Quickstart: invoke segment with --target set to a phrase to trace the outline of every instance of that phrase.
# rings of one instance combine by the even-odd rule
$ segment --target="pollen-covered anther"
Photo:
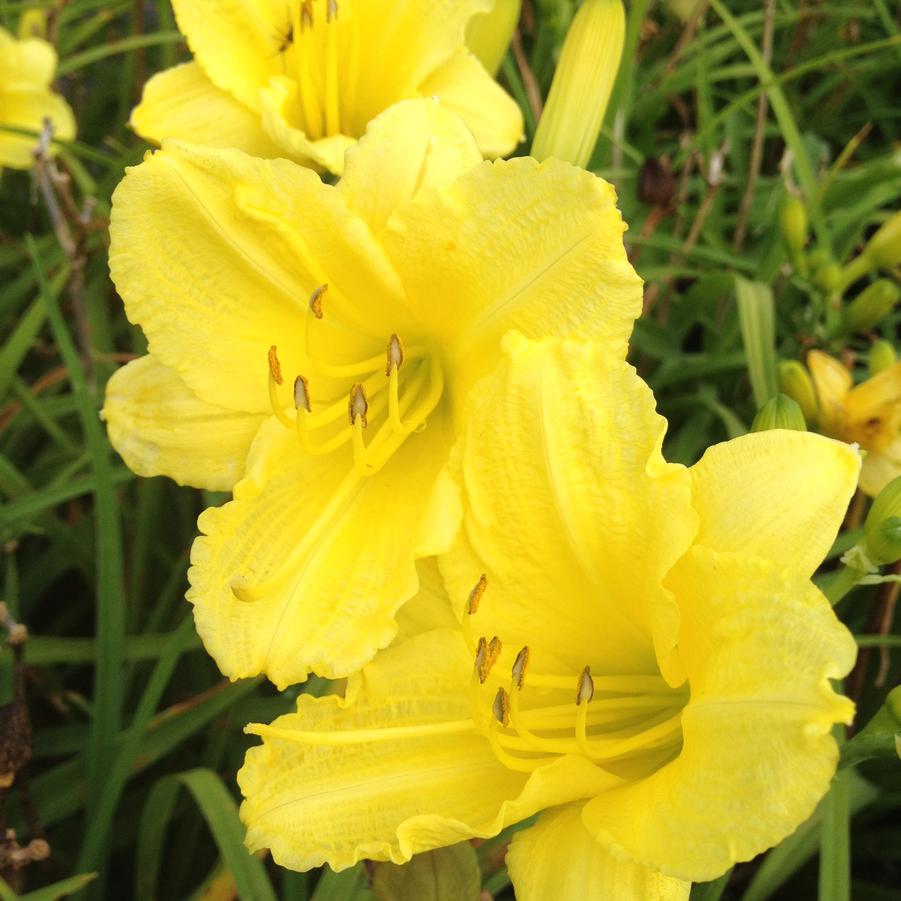
[[[387,353],[386,376],[390,377],[394,369],[399,370],[404,361],[404,350],[402,342],[397,334],[392,334],[387,346]]]
[[[327,22],[330,23],[337,19],[338,11],[338,5],[337,0],[327,0]]]
[[[483,635],[478,642],[474,662],[474,671],[478,678],[480,683],[484,684],[485,678],[487,678],[487,640]]]
[[[299,375],[295,378],[293,392],[295,409],[300,410],[304,410],[310,414],[312,411],[308,380],[303,375]]]
[[[495,635],[488,644],[488,664],[489,670],[497,661],[500,656],[502,649],[502,643],[498,636]]]
[[[577,693],[576,704],[580,705],[584,703],[588,703],[592,700],[594,693],[594,682],[590,672],[590,666],[585,666],[579,677],[578,689]]]
[[[518,653],[515,659],[512,669],[512,678],[513,684],[517,690],[522,690],[530,658],[530,651],[528,646],[524,646]]]
[[[351,389],[349,398],[348,409],[350,424],[354,426],[359,418],[364,429],[368,424],[367,420],[368,406],[365,390],[362,384],[354,384]]]
[[[508,726],[510,722],[510,703],[508,694],[503,687],[499,687],[494,699],[492,707],[492,712],[496,720],[503,726]]]
[[[271,376],[275,383],[279,386],[283,384],[283,379],[280,362],[278,358],[276,345],[271,345],[268,351],[268,363]]]
[[[467,609],[468,615],[473,615],[477,612],[481,598],[487,587],[487,578],[485,574],[482,574],[477,583],[470,593],[468,598]]]
[[[301,22],[302,26],[312,28],[313,24],[313,0],[303,0],[301,7]]]
[[[309,306],[312,313],[317,320],[323,319],[323,301],[324,295],[329,291],[329,284],[324,284],[317,287],[311,294],[309,300]]]

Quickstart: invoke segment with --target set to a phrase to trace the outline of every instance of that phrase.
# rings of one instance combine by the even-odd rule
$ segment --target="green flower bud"
[[[834,261],[828,251],[822,248],[817,248],[810,253],[807,258],[811,271],[815,272]]]
[[[622,0],[585,0],[576,13],[565,40],[546,104],[535,135],[531,155],[541,161],[553,156],[583,167],[590,161],[601,127],[618,71],[625,38],[625,16]]]
[[[808,237],[808,219],[806,209],[800,198],[788,193],[783,199],[779,209],[778,220],[781,233],[787,249],[792,260],[796,260],[800,258]]]
[[[816,391],[807,368],[801,362],[794,360],[780,362],[777,367],[777,375],[780,391],[796,402],[800,409],[805,420],[809,424],[817,421],[819,407]]]
[[[874,375],[888,368],[897,361],[897,355],[894,347],[891,342],[884,339],[878,339],[873,344],[870,349],[868,357],[868,364],[870,375]]]
[[[840,266],[832,260],[816,270],[814,277],[815,283],[824,290],[828,292],[835,291],[841,283],[842,277],[842,271]]]
[[[891,564],[901,559],[901,475],[889,483],[878,495],[872,505],[866,519],[864,533],[864,544],[866,554],[875,565]]]
[[[901,211],[898,211],[885,222],[872,237],[865,247],[864,254],[875,265],[882,268],[890,268],[901,263]]]
[[[901,295],[901,291],[896,284],[887,279],[879,279],[871,284],[858,295],[843,312],[842,324],[845,331],[850,332],[867,330],[877,324],[891,312]]]
[[[766,402],[758,412],[751,426],[751,432],[757,432],[775,429],[786,429],[800,431],[806,431],[806,423],[800,406],[792,398],[780,393]]]
[[[475,14],[468,23],[466,33],[466,43],[471,52],[476,56],[490,74],[495,75],[498,71],[509,46],[519,18],[521,9],[521,0],[495,0],[492,12]]]

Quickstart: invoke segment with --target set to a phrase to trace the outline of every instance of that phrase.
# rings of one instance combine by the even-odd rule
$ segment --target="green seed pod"
[[[894,347],[891,342],[884,339],[879,339],[875,341],[870,349],[868,357],[868,364],[870,375],[874,375],[888,368],[897,361],[897,355]]]
[[[816,391],[809,373],[806,367],[797,360],[781,361],[776,368],[780,391],[796,402],[800,409],[806,422],[810,424],[816,422],[818,416],[819,408]]]
[[[775,429],[784,429],[800,431],[807,431],[805,420],[801,408],[796,401],[784,394],[780,393],[768,401],[758,412],[751,426],[751,432],[757,432]]]
[[[879,279],[871,284],[854,299],[843,312],[843,327],[846,332],[864,331],[876,325],[891,312],[901,295],[901,291],[895,283],[887,279]]]
[[[806,209],[800,198],[788,193],[783,199],[778,212],[778,220],[781,233],[791,259],[796,260],[800,258],[808,237],[808,219]]]
[[[901,475],[889,483],[878,495],[872,505],[865,522],[864,537],[865,550],[870,560],[876,565],[891,564],[901,559]]]
[[[873,264],[882,268],[891,268],[901,263],[901,211],[898,211],[885,222],[872,237],[867,244],[864,253]]]

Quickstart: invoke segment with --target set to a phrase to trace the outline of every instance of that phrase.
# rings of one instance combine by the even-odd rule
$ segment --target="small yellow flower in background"
[[[466,37],[466,45],[479,60],[488,72],[494,75],[499,70],[510,44],[521,14],[522,0],[494,0],[492,11],[474,15],[467,26]]]
[[[463,35],[472,16],[491,10],[491,0],[308,0],[254,0],[225,6],[213,0],[173,0],[177,21],[194,55],[194,61],[160,73],[147,84],[142,102],[132,114],[132,126],[142,136],[157,143],[169,137],[214,147],[237,148],[261,157],[286,157],[340,175],[346,150],[365,132],[368,123],[391,104],[408,98],[437,97],[446,109],[461,116],[473,132],[484,157],[510,154],[522,137],[521,110],[466,48]]]
[[[353,672],[396,633],[395,612],[418,588],[413,560],[445,550],[459,526],[459,498],[444,469],[470,387],[498,364],[501,337],[513,327],[533,336],[575,333],[609,340],[610,352],[624,358],[632,325],[641,308],[641,282],[627,261],[615,193],[608,183],[558,160],[540,164],[527,158],[485,164],[466,125],[430,99],[400,103],[377,118],[348,156],[345,175],[335,188],[297,164],[171,142],[129,172],[113,198],[110,267],[130,319],[143,327],[151,354],[121,369],[109,383],[105,411],[112,443],[139,475],[168,474],[180,482],[234,492],[234,501],[202,514],[189,575],[198,631],[223,672],[234,679],[264,672],[280,686],[303,680],[311,670],[333,677]]]
[[[901,363],[894,363],[855,387],[852,373],[836,359],[820,351],[810,351],[807,361],[819,397],[819,427],[825,434],[859,444],[867,453],[861,470],[860,488],[873,498],[893,479],[901,473]]]
[[[29,130],[39,134],[47,117],[52,121],[54,138],[71,141],[75,137],[76,127],[72,110],[62,97],[50,90],[57,63],[57,55],[52,45],[38,37],[28,37],[18,40],[0,26],[0,168],[6,166],[17,169],[30,169],[34,163],[33,152],[38,142],[38,138],[19,135],[5,130],[5,126]]]
[[[546,104],[538,125],[531,152],[532,157],[540,160],[555,157],[583,167],[588,165],[598,138],[619,68],[625,39],[625,13],[621,0],[585,0],[576,13],[565,40]]]
[[[665,463],[660,450],[665,428],[650,391],[606,341],[528,340],[514,333],[506,339],[507,363],[472,391],[466,429],[453,465],[463,493],[464,527],[451,552],[438,560],[458,617],[453,618],[433,575],[409,609],[419,620],[348,683],[345,697],[299,698],[297,713],[248,728],[264,742],[250,751],[239,777],[250,849],[269,848],[278,863],[301,871],[324,863],[342,869],[363,858],[403,862],[416,853],[476,836],[487,837],[540,811],[538,820],[514,838],[507,864],[520,901],[687,899],[690,881],[707,881],[780,841],[808,817],[828,787],[838,759],[831,726],[850,721],[854,706],[829,685],[848,672],[855,658],[855,642],[809,579],[835,538],[859,471],[859,457],[845,444],[800,431],[766,431],[715,446],[691,469]]]

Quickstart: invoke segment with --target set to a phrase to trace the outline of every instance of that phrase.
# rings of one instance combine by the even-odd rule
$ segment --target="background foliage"
[[[425,871],[290,874],[244,852],[233,776],[249,743],[241,727],[292,710],[297,691],[322,691],[321,681],[282,693],[258,679],[228,684],[201,649],[183,596],[188,552],[199,510],[223,498],[133,476],[110,449],[97,415],[105,382],[115,367],[144,349],[107,277],[109,199],[126,166],[138,163],[147,148],[124,124],[147,76],[187,56],[167,0],[0,0],[0,23],[13,32],[24,9],[47,8],[60,57],[59,84],[76,111],[80,137],[59,156],[76,209],[68,246],[55,234],[30,174],[5,171],[0,184],[0,595],[31,632],[24,651],[27,700],[34,727],[32,760],[6,798],[7,820],[25,841],[37,828],[52,848],[50,859],[2,876],[0,898],[53,899],[71,891],[92,898],[226,898],[334,901],[390,896],[405,884],[427,899],[437,873],[451,873],[466,897],[481,876],[484,897],[512,897],[502,861],[506,837],[441,853]],[[890,315],[874,332],[836,343],[827,333],[823,296],[788,270],[776,214],[788,184],[804,187],[814,236],[808,250],[824,249],[842,264],[889,213],[901,192],[901,6],[894,0],[708,0],[686,21],[664,0],[631,0],[623,67],[592,167],[616,184],[630,229],[625,239],[646,287],[646,312],[634,335],[631,358],[652,387],[670,424],[667,457],[690,464],[712,443],[746,432],[755,410],[734,294],[735,274],[771,286],[775,303],[775,344],[780,356],[792,360],[814,345],[862,357],[877,334],[896,341],[899,314]],[[864,763],[846,779],[851,811],[852,897],[861,901],[901,901],[901,766],[889,761]],[[769,855],[693,892],[693,898],[843,898],[849,887],[817,873],[841,872],[846,820],[840,811],[826,831],[813,821]],[[892,624],[896,590],[887,586],[855,589],[838,610],[853,631],[870,635],[846,690],[859,701],[861,724],[874,713],[901,672],[901,630]],[[568,2],[527,0],[520,35],[500,77],[522,104],[531,135],[572,7]],[[0,649],[0,700],[12,691],[13,656]],[[860,507],[832,556],[853,543]]]

